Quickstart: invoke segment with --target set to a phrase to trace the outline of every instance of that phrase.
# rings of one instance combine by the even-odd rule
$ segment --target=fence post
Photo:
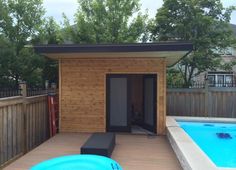
[[[208,110],[209,105],[208,107],[209,103],[208,100],[209,102],[209,86],[207,78],[205,81],[205,109],[204,110],[205,114],[204,112],[205,117],[208,117],[209,113],[208,112],[209,108]]]
[[[26,111],[27,113],[26,104],[27,90],[27,86],[26,82],[23,81],[19,83],[20,89],[21,89],[22,101],[23,99],[22,106],[22,124],[23,126],[21,138],[22,140],[21,139],[22,143],[23,153],[24,155],[27,151],[27,141],[26,136],[27,138],[26,127]]]
[[[23,81],[19,83],[20,88],[21,90],[21,94],[23,98],[27,97],[27,87],[26,82]]]

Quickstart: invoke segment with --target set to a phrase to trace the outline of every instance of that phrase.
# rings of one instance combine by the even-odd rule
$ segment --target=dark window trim
[[[212,75],[225,74],[223,75],[228,74],[232,74],[233,76],[233,72],[227,72],[221,71],[218,71],[214,72],[208,72],[208,75]]]

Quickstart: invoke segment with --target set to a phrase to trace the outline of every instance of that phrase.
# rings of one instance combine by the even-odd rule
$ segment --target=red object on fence
[[[59,112],[58,99],[57,95],[53,93],[54,94],[48,94],[48,100],[49,116],[49,123],[50,137],[54,136],[58,131],[58,126],[59,116]]]

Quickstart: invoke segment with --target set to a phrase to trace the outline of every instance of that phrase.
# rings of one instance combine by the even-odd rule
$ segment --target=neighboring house
[[[229,87],[236,86],[236,66],[233,66],[232,70],[230,71],[219,70],[213,71],[204,72],[199,75],[195,77],[194,77],[193,81],[197,83],[200,82],[204,82],[207,78],[209,82],[209,86],[216,87]],[[222,53],[222,62],[225,63],[236,62],[236,46],[234,47],[230,47],[226,50],[225,51],[223,55]],[[236,25],[232,24],[230,24],[230,25],[235,36],[236,38]]]
[[[190,43],[167,42],[169,43],[132,44],[108,45],[49,45],[35,46],[35,51],[53,59],[59,60],[59,87],[60,119],[59,128],[60,132],[104,132],[109,131],[124,132],[130,132],[135,128],[139,127],[157,134],[165,134],[166,124],[166,67],[172,65],[192,50],[194,46]]]

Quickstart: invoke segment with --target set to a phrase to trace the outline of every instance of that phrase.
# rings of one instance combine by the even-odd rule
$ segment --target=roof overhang
[[[85,58],[141,58],[166,58],[167,64],[169,66],[171,66],[178,62],[179,60],[188,54],[193,50],[193,44],[188,42],[164,42],[160,43],[148,43],[126,44],[111,44],[89,45],[80,45],[76,44],[64,45],[38,45],[34,46],[35,53],[36,52],[53,59],[62,59]]]

